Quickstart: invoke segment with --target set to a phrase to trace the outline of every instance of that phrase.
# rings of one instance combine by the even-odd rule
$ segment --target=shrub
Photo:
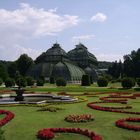
[[[5,81],[5,86],[7,87],[11,87],[15,85],[15,81],[11,78],[7,78]]]
[[[3,81],[0,77],[0,87],[2,85]]]
[[[50,84],[54,84],[55,82],[55,81],[54,77],[50,77]]]
[[[94,77],[90,76],[90,83],[93,84],[93,78]]]
[[[44,84],[44,80],[40,79],[38,79],[37,82],[37,86],[43,86]]]
[[[29,76],[30,77],[26,77],[27,85],[28,86],[33,86],[35,82],[33,78]]]
[[[63,78],[58,78],[56,81],[56,85],[59,86],[66,86],[66,84],[67,84],[65,79]]]
[[[106,78],[102,77],[98,79],[97,83],[99,87],[106,87],[108,84],[108,80]]]
[[[82,77],[82,81],[81,86],[90,86],[90,76],[88,75],[83,75]]]
[[[27,82],[25,78],[21,77],[16,80],[16,84],[20,87],[26,87],[27,86]]]
[[[137,80],[137,84],[140,88],[140,78],[138,78]]]
[[[122,83],[121,83],[123,88],[133,88],[131,87],[135,86],[135,82],[134,79],[130,78],[124,78],[123,80],[122,78]]]

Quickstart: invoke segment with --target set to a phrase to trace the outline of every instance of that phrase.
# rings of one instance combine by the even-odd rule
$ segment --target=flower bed
[[[140,118],[124,118],[126,119],[121,119],[117,121],[116,122],[116,126],[130,130],[139,131],[140,131],[140,126],[131,125],[124,122],[140,122]]]
[[[133,112],[121,110],[117,110],[120,109],[127,109],[132,108],[130,106],[122,107],[104,107],[95,105],[95,104],[100,103],[109,103],[107,102],[90,102],[92,103],[88,103],[87,106],[93,109],[104,111],[113,112],[120,113],[133,114],[140,115],[140,112]]]
[[[6,118],[5,116],[1,121],[0,119],[0,127],[4,125],[14,118],[14,114],[12,112],[3,110],[0,110],[0,114],[6,114]]]
[[[101,97],[100,100],[107,102],[127,102],[127,99],[108,99],[111,98],[121,98],[119,97]]]
[[[70,115],[66,117],[65,118],[66,121],[76,123],[83,122],[87,122],[95,120],[94,119],[92,115],[90,114],[84,114],[80,115]]]
[[[135,97],[140,97],[140,93],[136,93],[132,95]]]
[[[55,133],[74,133],[84,135],[88,137],[92,140],[102,140],[101,136],[97,135],[93,132],[90,131],[86,129],[87,130],[83,130],[79,128],[46,128],[48,129],[43,129],[38,131],[37,135],[37,139],[38,138],[41,140],[49,140],[54,138],[55,136],[54,132]]]

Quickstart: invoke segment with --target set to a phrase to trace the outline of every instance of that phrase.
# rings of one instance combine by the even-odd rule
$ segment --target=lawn
[[[37,140],[36,135],[38,130],[43,129],[41,128],[56,127],[75,127],[73,128],[79,127],[84,129],[88,129],[102,136],[103,140],[140,140],[140,132],[137,132],[116,127],[115,125],[115,121],[122,118],[131,117],[140,117],[140,115],[135,115],[119,113],[107,112],[96,110],[90,109],[92,108],[87,107],[87,103],[95,101],[99,101],[99,97],[84,97],[88,99],[88,101],[80,103],[55,105],[64,109],[57,112],[48,112],[44,111],[44,112],[37,111],[40,107],[19,106],[11,107],[0,107],[0,109],[3,109],[11,111],[15,114],[15,118],[9,122],[9,123],[2,127],[2,129],[6,132],[4,133],[6,140]],[[67,116],[70,114],[91,114],[94,116],[95,120],[91,122],[83,123],[71,123],[64,121],[65,116]],[[55,139],[53,140],[69,140],[74,139],[83,140],[87,140],[90,138],[76,134],[64,133],[66,134],[61,134],[57,133]],[[140,97],[136,98],[138,99],[129,99],[128,104],[129,105],[133,106],[133,109],[128,110],[131,111],[139,111]],[[106,106],[122,106],[122,104],[119,104],[111,103],[107,105],[103,103],[99,105]],[[44,89],[46,88],[35,88],[30,90],[37,91],[48,91]],[[106,96],[109,94],[104,94],[106,95],[98,95],[101,97]],[[78,93],[73,91],[71,94],[76,94]],[[136,123],[136,125],[140,125],[140,123]],[[71,88],[69,87],[65,87],[69,89]],[[39,90],[39,89],[43,89],[44,90]],[[78,92],[79,94],[82,92]],[[129,139],[132,138],[134,139]]]

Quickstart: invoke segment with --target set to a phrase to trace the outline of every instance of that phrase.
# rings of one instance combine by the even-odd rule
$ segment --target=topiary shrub
[[[56,81],[56,85],[59,86],[66,86],[66,84],[67,84],[65,79],[61,77],[62,78],[58,78]]]
[[[90,83],[93,84],[93,78],[94,77],[90,76]]]
[[[97,81],[98,86],[101,87],[107,87],[108,84],[108,80],[104,77],[100,77]]]
[[[126,78],[122,79],[122,80],[121,84],[123,88],[131,88],[136,85],[135,84],[135,83],[134,79],[130,78]]]
[[[55,78],[54,77],[50,77],[50,84],[54,84],[55,82]]]
[[[137,84],[140,88],[140,78],[137,78]]]
[[[37,86],[43,86],[44,84],[44,80],[40,79],[38,79],[37,82]]]
[[[90,82],[91,80],[89,75],[83,75],[82,77],[82,81],[81,86],[90,86]]]
[[[0,77],[0,87],[2,85],[3,81]]]
[[[33,78],[29,76],[27,78],[26,76],[27,86],[33,86],[35,82]]]
[[[27,86],[27,82],[25,78],[21,77],[16,80],[16,84],[20,87],[26,87]]]
[[[11,78],[7,78],[5,81],[5,86],[7,87],[11,87],[15,85],[15,81]]]

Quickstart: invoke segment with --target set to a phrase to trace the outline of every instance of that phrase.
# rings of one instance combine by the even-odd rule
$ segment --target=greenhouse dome
[[[55,43],[53,46],[44,53],[37,58],[35,62],[37,63],[28,71],[28,75],[32,76],[36,79],[37,79],[41,76],[44,76],[47,81],[48,79],[49,81],[50,77],[54,77],[55,80],[60,77],[62,77],[68,82],[76,83],[77,82],[81,82],[81,79],[84,74],[85,74],[84,70],[77,65],[76,65],[71,61],[68,59],[68,55],[67,54],[61,47],[58,43]]]

